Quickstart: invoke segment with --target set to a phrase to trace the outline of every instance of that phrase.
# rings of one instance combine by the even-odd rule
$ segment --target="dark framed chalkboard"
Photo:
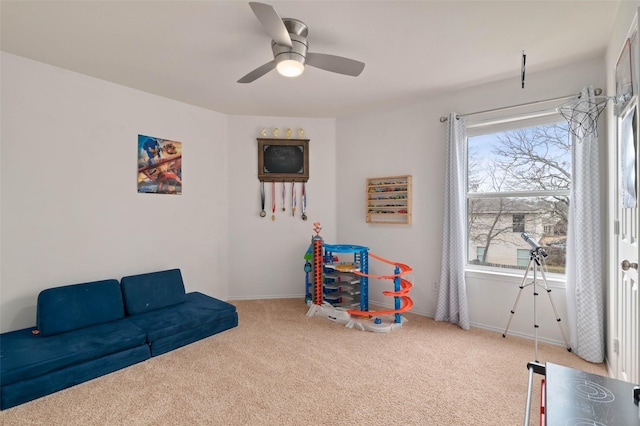
[[[309,177],[309,139],[262,139],[258,138],[258,178],[260,181],[283,180],[299,182],[306,182]]]

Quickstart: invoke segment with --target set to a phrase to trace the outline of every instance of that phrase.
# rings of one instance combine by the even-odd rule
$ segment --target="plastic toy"
[[[316,222],[314,226],[315,235],[311,238],[311,243],[305,255],[305,287],[306,301],[309,307],[307,316],[322,315],[333,321],[345,324],[349,328],[357,327],[363,330],[378,332],[387,332],[400,328],[407,319],[401,314],[411,309],[414,301],[407,295],[413,284],[404,277],[413,270],[407,265],[387,260],[371,253],[367,247],[352,245],[326,245],[320,235],[320,223]],[[394,309],[379,311],[369,311],[368,288],[370,278],[393,281],[394,287],[393,291],[382,291],[385,296],[394,297]],[[390,275],[372,275],[368,273],[369,257],[390,265],[394,265],[394,273]],[[348,262],[340,259],[339,254],[353,254],[353,261]]]

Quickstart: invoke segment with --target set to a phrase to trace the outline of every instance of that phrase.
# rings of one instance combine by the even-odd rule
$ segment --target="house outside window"
[[[489,126],[468,130],[467,149],[467,204],[468,264],[487,269],[525,269],[529,261],[529,244],[522,239],[521,233],[526,232],[546,250],[549,255],[545,260],[548,272],[565,273],[567,219],[571,178],[571,146],[567,123],[559,115],[542,123],[511,123],[509,128]]]

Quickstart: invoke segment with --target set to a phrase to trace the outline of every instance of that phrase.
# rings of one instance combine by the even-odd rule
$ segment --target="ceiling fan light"
[[[304,70],[304,64],[298,61],[289,59],[290,60],[286,60],[280,61],[277,65],[277,71],[282,75],[288,77],[296,77],[302,74]]]

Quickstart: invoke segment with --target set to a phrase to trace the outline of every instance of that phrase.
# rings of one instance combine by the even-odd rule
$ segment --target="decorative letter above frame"
[[[268,139],[258,138],[258,179],[261,181],[271,181],[306,182],[309,178],[309,139]]]

